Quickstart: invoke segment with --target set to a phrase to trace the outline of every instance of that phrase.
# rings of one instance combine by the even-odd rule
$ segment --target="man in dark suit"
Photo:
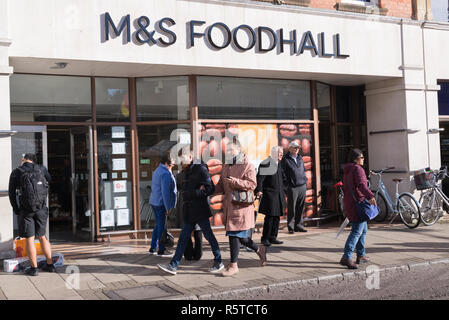
[[[277,239],[280,217],[285,206],[284,180],[285,178],[282,167],[280,163],[283,157],[283,149],[278,146],[271,149],[271,156],[263,161],[260,164],[257,176],[257,186],[255,190],[256,195],[260,198],[261,197],[259,209],[259,212],[265,214],[262,238],[261,241],[263,245],[268,246],[272,244],[282,244],[283,242]]]
[[[305,169],[302,157],[299,153],[300,148],[298,144],[294,141],[289,144],[289,151],[282,159],[281,164],[287,179],[287,191],[288,207],[287,212],[288,226],[288,230],[291,235],[295,232],[308,232],[302,225],[303,217],[302,217],[305,204],[305,200],[307,188],[306,187],[307,179],[305,175]]]

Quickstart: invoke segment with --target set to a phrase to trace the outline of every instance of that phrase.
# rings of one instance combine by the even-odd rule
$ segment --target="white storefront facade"
[[[337,87],[364,87],[360,105],[367,112],[358,123],[359,131],[365,141],[370,170],[394,165],[395,171],[383,177],[392,193],[391,179],[401,176],[411,181],[409,172],[427,167],[440,168],[440,152],[437,80],[449,80],[449,66],[446,57],[449,52],[449,24],[285,6],[245,1],[167,0],[163,1],[119,0],[88,1],[74,0],[44,1],[0,0],[0,107],[2,111],[0,147],[0,190],[7,190],[9,175],[14,166],[14,138],[7,133],[11,130],[27,133],[26,127],[42,127],[38,152],[47,153],[45,163],[52,166],[51,140],[60,132],[69,131],[74,150],[66,162],[72,166],[71,178],[76,161],[76,134],[83,133],[88,164],[81,174],[81,180],[86,182],[87,204],[83,210],[92,240],[109,233],[151,229],[143,223],[145,183],[154,162],[151,153],[143,155],[143,141],[152,134],[145,127],[172,126],[192,132],[191,140],[196,149],[201,148],[199,139],[201,123],[207,123],[202,129],[237,127],[241,130],[253,126],[276,125],[281,133],[282,124],[295,124],[294,130],[310,136],[311,150],[311,213],[316,216],[323,201],[323,162],[327,155],[320,155],[320,145],[326,144],[321,135],[329,127],[331,165],[341,167],[338,116]],[[164,103],[159,103],[157,115],[154,119],[139,110],[139,101],[156,99],[145,95],[145,83],[156,79],[150,95],[162,92],[171,82],[163,82],[165,78],[182,83],[173,89],[177,115],[164,116]],[[0,257],[11,251],[15,226],[8,196],[0,197]],[[126,164],[109,158],[117,168],[102,169],[103,155],[112,153],[114,132],[120,139],[120,129],[110,127],[123,127],[126,132],[113,148],[126,148]],[[263,89],[257,92],[258,80],[262,89],[270,82],[280,93],[273,106],[285,107],[286,113],[282,114],[264,106]],[[113,190],[121,188],[129,191],[108,207],[103,184],[97,181],[111,181]],[[64,113],[75,105],[94,107],[92,115],[79,120],[74,110],[64,119]],[[108,117],[107,106],[114,104],[114,94],[121,95],[116,107],[128,108],[115,118]],[[47,75],[80,79],[80,84],[69,88],[62,86],[59,78],[48,78]],[[52,118],[47,108],[36,117],[32,110],[44,106],[58,114],[58,108],[65,108],[63,113]],[[288,109],[296,104],[306,111],[297,117]],[[128,216],[129,228],[118,228],[118,222]],[[322,114],[322,100],[328,100],[329,115]],[[320,96],[321,83],[327,86],[328,99]],[[401,190],[413,190],[415,185],[411,182],[401,184]],[[235,107],[237,115],[226,115],[227,105]],[[332,178],[338,178],[340,169],[330,168]],[[350,130],[354,121],[340,120],[348,125],[341,131]],[[71,228],[75,231],[77,216],[71,215]],[[239,116],[238,106],[250,108]],[[107,134],[110,145],[100,138]],[[224,87],[223,104],[218,101]],[[226,97],[227,84],[233,88]],[[245,89],[254,92],[246,98]],[[211,88],[218,93],[203,93]],[[108,225],[109,214],[115,222]],[[303,89],[289,91],[297,85]],[[100,86],[106,94],[103,101]],[[79,204],[75,194],[72,202]],[[51,84],[59,89],[52,92]],[[230,96],[240,94],[234,101]]]

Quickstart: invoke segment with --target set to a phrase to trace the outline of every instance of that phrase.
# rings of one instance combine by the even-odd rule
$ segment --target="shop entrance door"
[[[22,157],[27,153],[33,153],[36,155],[38,164],[48,167],[47,150],[47,130],[46,126],[11,126],[11,130],[18,132],[11,137],[12,153],[12,170],[20,166]],[[18,232],[17,215],[14,215],[13,221],[14,237],[18,237]],[[48,220],[47,223],[47,238],[49,238],[48,229]]]
[[[92,127],[77,127],[70,129],[70,137],[71,187],[71,191],[72,206],[71,210],[72,224],[72,233],[75,238],[86,241],[94,241],[95,233],[95,221],[94,196],[93,158],[92,154],[93,152],[92,131]]]

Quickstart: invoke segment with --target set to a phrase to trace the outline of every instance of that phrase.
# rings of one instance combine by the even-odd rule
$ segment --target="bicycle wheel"
[[[418,202],[411,194],[407,193],[402,193],[399,197],[397,207],[400,216],[403,223],[409,228],[417,228],[421,220],[421,215]]]
[[[379,209],[380,210],[379,213],[373,220],[377,222],[382,222],[387,218],[389,214],[389,210],[385,197],[380,193],[376,193],[376,191],[371,190],[375,197],[376,202]]]
[[[420,208],[421,216],[421,220],[425,225],[429,226],[435,224],[440,217],[441,210],[442,206],[442,201],[435,190],[433,188],[428,191],[422,194],[420,200],[421,210]]]

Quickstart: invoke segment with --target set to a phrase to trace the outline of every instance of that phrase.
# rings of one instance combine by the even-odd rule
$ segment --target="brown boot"
[[[267,246],[261,245],[258,250],[257,253],[260,259],[260,266],[264,266],[267,260],[266,255]]]
[[[362,264],[369,263],[370,261],[369,257],[365,255],[366,256],[357,256],[356,260],[356,264]]]
[[[356,264],[351,260],[346,258],[343,258],[340,260],[340,264],[344,266],[346,266],[350,269],[356,269],[358,268]]]
[[[227,277],[235,275],[235,274],[239,272],[237,263],[230,263],[227,267],[225,271],[221,274],[225,277]]]

